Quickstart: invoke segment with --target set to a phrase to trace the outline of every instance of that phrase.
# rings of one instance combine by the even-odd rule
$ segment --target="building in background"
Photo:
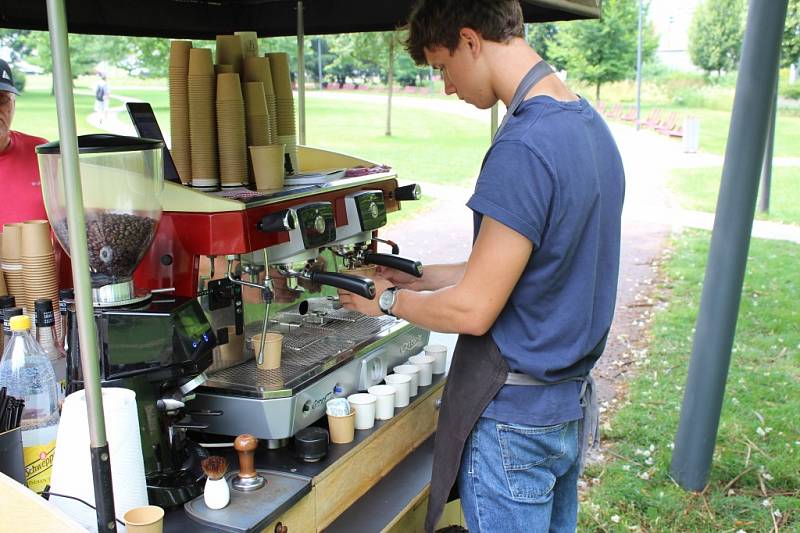
[[[689,45],[688,33],[694,13],[701,0],[650,0],[649,17],[659,38],[659,46],[656,52],[657,61],[672,69],[684,71],[693,71],[698,69],[692,62],[688,51]]]

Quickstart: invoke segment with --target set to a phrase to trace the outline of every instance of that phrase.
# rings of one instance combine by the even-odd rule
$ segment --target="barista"
[[[46,139],[11,130],[15,109],[16,97],[20,94],[14,84],[11,70],[7,62],[0,60],[0,186],[3,192],[3,197],[12,201],[5,201],[0,212],[0,225],[34,219],[47,219],[42,196],[37,158],[34,150],[37,145],[46,143]]]

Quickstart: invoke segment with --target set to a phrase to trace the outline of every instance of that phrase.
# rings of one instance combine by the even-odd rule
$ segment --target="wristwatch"
[[[398,287],[390,287],[383,291],[380,296],[378,302],[380,310],[385,314],[392,316],[396,316],[391,312],[396,302],[397,296]]]

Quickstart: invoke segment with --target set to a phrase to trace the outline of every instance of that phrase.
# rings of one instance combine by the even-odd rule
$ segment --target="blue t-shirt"
[[[546,96],[536,96],[524,101],[507,123],[487,153],[474,192],[467,205],[474,213],[474,233],[477,237],[483,215],[493,218],[532,241],[534,250],[523,273],[490,332],[511,370],[549,382],[588,374],[597,357],[586,357],[607,334],[613,318],[619,267],[621,220],[625,183],[621,157],[607,125],[585,99],[565,103]],[[482,415],[502,422],[532,425],[550,425],[581,418],[578,383],[570,382],[547,386],[504,386]]]

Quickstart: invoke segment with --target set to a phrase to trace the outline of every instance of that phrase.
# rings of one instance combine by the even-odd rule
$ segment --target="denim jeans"
[[[502,531],[507,532],[574,532],[577,526],[578,434],[578,420],[550,426],[529,426],[504,423],[481,417],[467,440],[462,457],[458,480],[462,507],[470,533]]]

